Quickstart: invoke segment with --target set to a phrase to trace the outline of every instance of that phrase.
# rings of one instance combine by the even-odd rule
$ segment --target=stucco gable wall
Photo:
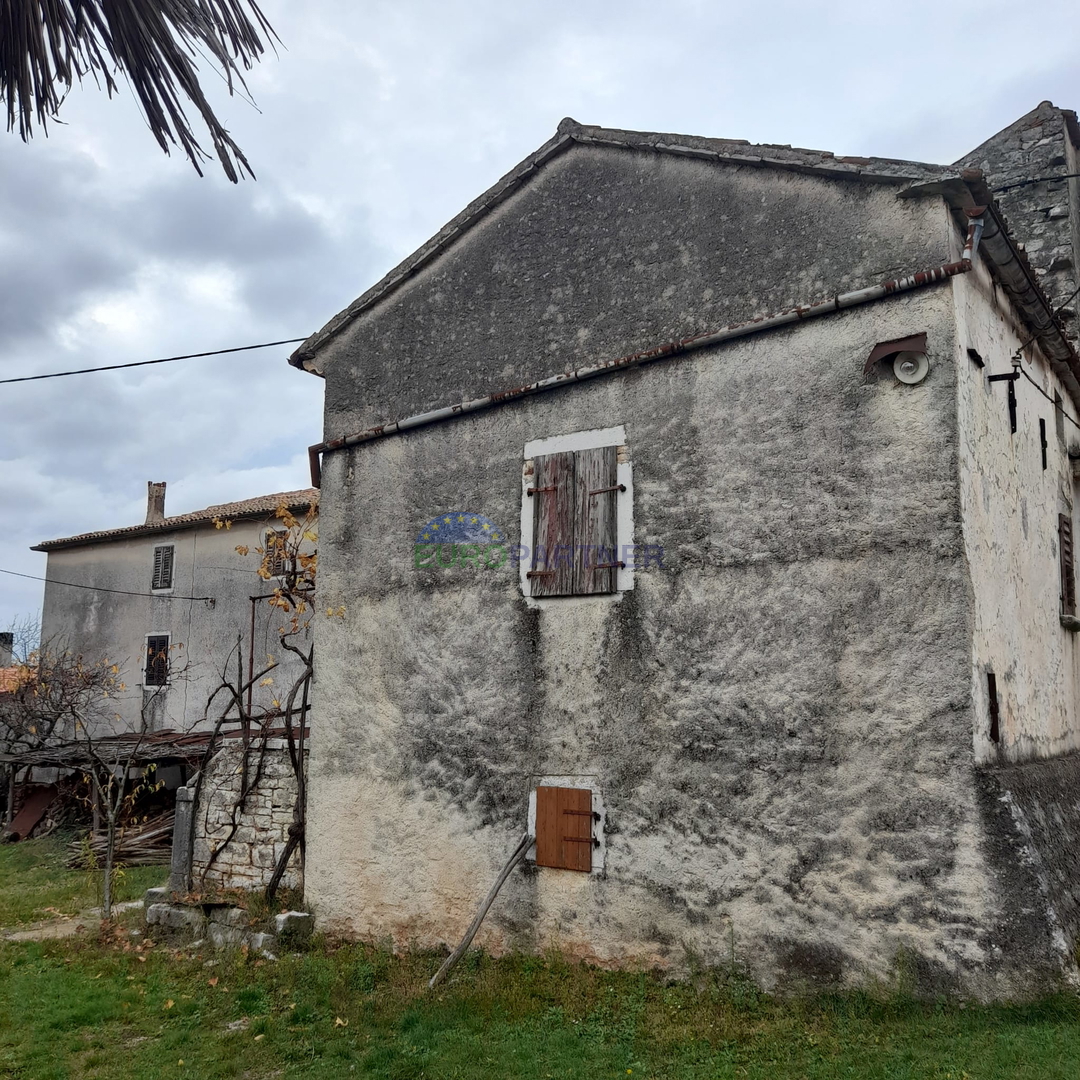
[[[972,751],[970,605],[960,526],[952,296],[939,288],[330,455],[326,461],[320,552],[320,605],[345,605],[345,619],[321,621],[309,796],[308,895],[326,928],[419,945],[454,944],[525,826],[528,791],[539,775],[588,776],[602,793],[608,818],[603,875],[527,869],[513,874],[477,941],[490,949],[558,947],[602,963],[684,964],[688,951],[710,963],[742,962],[768,984],[808,978],[854,982],[886,974],[899,951],[911,950],[931,990],[957,984],[990,995],[1045,978],[1059,962],[1044,921],[1033,922],[1022,957],[1009,952],[1008,928],[1039,896],[1021,870],[1010,893],[997,888],[988,870]],[[414,570],[413,542],[420,525],[445,509],[472,509],[504,524],[516,541],[523,445],[531,439],[623,423],[634,470],[636,541],[664,546],[664,567],[640,571],[632,594],[525,606],[514,571]],[[928,331],[932,374],[918,387],[864,379],[862,363],[874,342],[921,330]]]
[[[718,164],[651,153],[576,146],[538,170],[534,178],[413,279],[363,315],[320,353],[319,366],[326,374],[326,436],[331,437],[652,346],[947,261],[950,227],[937,200],[899,200],[893,187]]]
[[[208,526],[62,549],[48,553],[47,577],[57,582],[46,584],[42,620],[42,642],[83,655],[90,663],[106,658],[120,667],[127,689],[113,703],[120,718],[113,726],[121,730],[137,730],[142,720],[145,643],[148,634],[168,633],[174,646],[169,660],[176,673],[165,691],[148,691],[153,698],[147,717],[150,728],[188,730],[206,716],[206,700],[218,685],[227,664],[235,682],[237,637],[242,636],[243,670],[246,678],[251,621],[250,595],[268,594],[272,588],[257,575],[259,555],[240,556],[236,545],[261,546],[266,529],[275,523],[271,515],[265,520],[237,520],[228,531]],[[254,706],[268,708],[297,670],[292,658],[281,649],[278,629],[288,617],[260,602],[256,610],[256,672],[271,654],[282,664],[271,685],[254,689]],[[169,594],[149,596],[155,546],[174,545],[174,587]],[[179,597],[214,597],[214,605]],[[84,588],[72,588],[58,582],[71,582]]]

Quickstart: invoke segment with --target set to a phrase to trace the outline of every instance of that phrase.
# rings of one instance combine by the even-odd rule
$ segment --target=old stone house
[[[281,649],[279,629],[287,620],[267,600],[289,569],[286,553],[274,550],[268,579],[260,578],[258,548],[266,549],[284,531],[275,511],[280,504],[303,516],[319,497],[313,489],[272,494],[166,517],[164,483],[149,483],[147,515],[143,523],[43,542],[32,549],[48,553],[41,631],[45,646],[83,656],[90,664],[105,660],[119,665],[126,690],[114,699],[115,731],[160,730],[188,731],[212,726],[225,703],[206,704],[227,671],[234,683],[267,666],[271,658],[279,664],[265,685],[255,685],[250,693],[252,712],[270,712],[297,663]],[[235,550],[247,546],[247,557]]]
[[[605,965],[743,964],[765,984],[886,978],[900,963],[927,987],[1013,995],[1071,975],[1080,919],[1075,848],[1080,838],[1080,679],[1073,553],[1080,402],[1074,297],[1080,218],[1076,116],[1045,103],[952,167],[562,123],[557,134],[301,347],[292,362],[326,379],[325,441],[311,450],[321,497],[320,606],[344,607],[344,619],[320,622],[308,812],[307,897],[328,930],[427,946],[454,944],[522,833],[537,837],[528,861],[511,876],[476,941],[490,949],[555,947]]]

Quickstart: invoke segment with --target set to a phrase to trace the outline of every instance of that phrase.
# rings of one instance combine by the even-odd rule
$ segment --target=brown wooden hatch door
[[[592,868],[593,828],[592,792],[588,789],[549,787],[537,787],[536,795],[536,865],[590,872]]]

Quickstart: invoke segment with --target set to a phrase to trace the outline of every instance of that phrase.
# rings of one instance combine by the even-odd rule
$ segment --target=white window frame
[[[596,774],[550,774],[531,777],[527,813],[527,831],[534,838],[524,857],[535,864],[536,852],[536,788],[541,787],[556,787],[589,790],[591,794],[593,814],[599,816],[593,819],[592,832],[594,842],[590,875],[603,874],[606,864],[606,810]],[[570,873],[580,874],[583,872],[570,869]]]
[[[531,568],[532,549],[535,538],[535,499],[528,496],[527,492],[533,481],[533,460],[536,456],[613,446],[627,447],[624,425],[609,428],[574,432],[530,441],[524,447],[520,524],[520,544],[529,547],[530,558],[519,559],[519,586],[528,605],[539,607],[571,601],[585,602],[618,599],[622,593],[633,589],[635,572],[633,556],[634,538],[633,503],[634,499],[632,465],[630,460],[617,463],[617,483],[624,485],[626,490],[618,495],[616,522],[617,560],[627,562],[626,566],[617,570],[615,591],[611,593],[583,594],[557,597],[532,597],[531,580],[526,576]],[[628,548],[630,557],[624,558]]]
[[[172,593],[174,589],[177,570],[176,569],[176,550],[177,544],[173,541],[165,543],[158,543],[153,545],[152,566],[152,579],[151,592],[155,595],[163,595]],[[167,547],[172,547],[172,556],[170,580],[170,584],[166,587],[158,588],[153,586],[153,564],[157,549]]]
[[[171,686],[171,666],[169,662],[169,656],[173,645],[171,632],[162,630],[148,633],[144,636],[144,646],[141,671],[141,680],[140,684],[144,690],[156,690]],[[169,643],[166,652],[166,680],[162,683],[146,683],[147,664],[149,653],[149,642],[151,638],[160,638],[165,637]]]

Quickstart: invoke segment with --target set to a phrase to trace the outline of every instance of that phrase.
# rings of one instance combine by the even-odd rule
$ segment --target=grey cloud
[[[563,115],[601,124],[782,142],[846,152],[945,160],[957,157],[1045,97],[1080,106],[1072,3],[1048,0],[1036,18],[1024,7],[994,2],[980,17],[977,42],[968,36],[970,13],[926,0],[886,9],[846,0],[808,17],[805,3],[781,0],[764,8],[696,0],[509,3],[494,0],[297,4],[268,0],[265,8],[287,47],[251,74],[260,113],[213,93],[260,179],[234,187],[211,173],[201,181],[181,158],[162,158],[128,101],[77,90],[63,109],[67,125],[26,147],[9,134],[0,171],[0,369],[13,374],[112,363],[306,334],[322,325],[552,133]],[[285,365],[288,347],[266,351],[0,389],[0,496],[19,524],[0,538],[0,567],[41,572],[44,560],[25,547],[44,538],[137,520],[146,479],[167,479],[174,510],[262,493],[248,485],[304,486],[304,446],[320,438],[322,383]],[[39,586],[0,577],[0,622],[38,602]],[[189,287],[192,274],[224,270],[234,284],[232,304]],[[987,59],[977,80],[944,83],[964,62],[965,49]],[[95,323],[87,309],[103,299],[122,308],[130,323]]]

